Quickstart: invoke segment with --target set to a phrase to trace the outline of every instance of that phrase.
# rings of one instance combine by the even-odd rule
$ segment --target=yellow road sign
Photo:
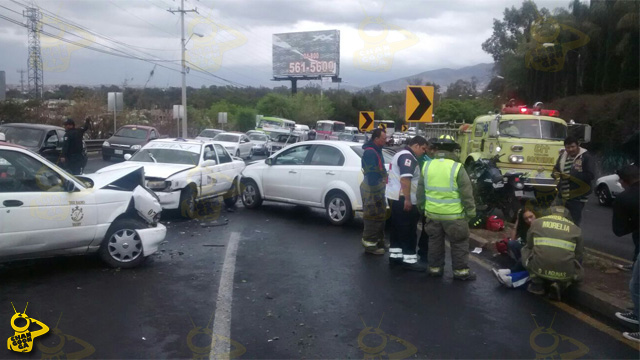
[[[406,101],[405,118],[406,122],[433,122],[432,117],[434,90],[434,86],[408,86],[406,92]]]
[[[365,132],[367,132],[373,130],[374,126],[374,112],[372,111],[361,111],[359,114],[359,127],[360,131]]]
[[[402,132],[406,132],[408,129],[408,125],[404,124],[402,126]]]

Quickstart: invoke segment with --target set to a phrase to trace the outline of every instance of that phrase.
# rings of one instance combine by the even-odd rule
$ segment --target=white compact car
[[[223,195],[226,206],[233,206],[238,198],[238,188],[241,171],[245,168],[245,163],[241,160],[234,159],[220,143],[209,141],[174,139],[164,139],[151,141],[131,157],[126,157],[127,161],[109,166],[99,170],[98,173],[119,169],[144,166],[146,184],[159,198],[163,209],[180,209],[183,217],[194,218],[196,214],[196,206],[198,201],[214,198]]]
[[[624,191],[617,174],[613,174],[611,175],[604,176],[597,179],[594,193],[598,199],[598,203],[603,206],[607,206],[611,205],[616,196],[620,193]]]
[[[361,157],[364,151],[361,144],[351,142],[320,140],[295,143],[283,149],[264,161],[259,161],[247,166],[242,173],[242,199],[244,206],[251,209],[260,206],[264,200],[276,201],[321,208],[325,209],[327,217],[333,225],[343,225],[353,217],[353,211],[362,211],[362,202],[360,192],[360,184],[363,178],[361,170]],[[385,165],[391,161],[393,153],[383,149]]]
[[[232,133],[228,132],[226,133],[221,133],[215,136],[213,140],[223,145],[226,150],[231,154],[236,157],[241,158],[251,159],[253,155],[253,144],[247,135],[242,133]]]
[[[73,176],[42,157],[24,148],[0,142],[0,261],[47,257],[59,255],[75,255],[98,252],[102,260],[111,266],[126,268],[137,266],[148,256],[156,252],[159,244],[166,237],[166,227],[158,223],[161,210],[158,198],[149,190],[143,186],[144,172],[141,166],[82,176]]]

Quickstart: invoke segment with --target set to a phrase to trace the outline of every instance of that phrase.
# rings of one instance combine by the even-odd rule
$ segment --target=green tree
[[[287,118],[291,118],[293,114],[293,108],[291,98],[287,96],[273,93],[269,93],[259,100],[257,104],[257,109],[259,113],[265,116],[274,116]]]
[[[253,109],[245,107],[240,107],[236,109],[235,117],[234,126],[236,130],[243,132],[250,130],[255,128],[256,111]]]

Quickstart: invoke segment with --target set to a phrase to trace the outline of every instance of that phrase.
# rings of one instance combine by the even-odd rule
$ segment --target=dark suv
[[[61,153],[65,130],[61,127],[50,125],[22,123],[9,123],[0,125],[0,132],[5,134],[6,142],[20,145],[29,149],[34,152],[39,154],[54,163],[57,163]]]
[[[102,154],[103,160],[108,161],[112,157],[117,157],[124,158],[124,154],[133,154],[149,142],[159,138],[159,132],[155,128],[147,126],[127,125],[118,129],[116,133],[105,141],[102,146]]]

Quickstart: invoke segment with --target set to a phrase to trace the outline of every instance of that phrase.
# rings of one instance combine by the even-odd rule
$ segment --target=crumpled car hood
[[[99,173],[80,175],[82,176],[76,176],[81,179],[85,178],[90,179],[93,183],[93,188],[100,189],[111,186],[125,190],[132,191],[139,185],[144,185],[144,178],[145,174],[143,166],[132,166],[127,168],[104,170],[103,168]]]
[[[116,169],[125,169],[133,167],[143,167],[145,176],[155,178],[166,179],[175,174],[195,167],[194,165],[173,164],[161,163],[135,162],[126,161],[121,163],[112,165],[99,170],[98,173],[102,174],[105,171],[110,171]]]

